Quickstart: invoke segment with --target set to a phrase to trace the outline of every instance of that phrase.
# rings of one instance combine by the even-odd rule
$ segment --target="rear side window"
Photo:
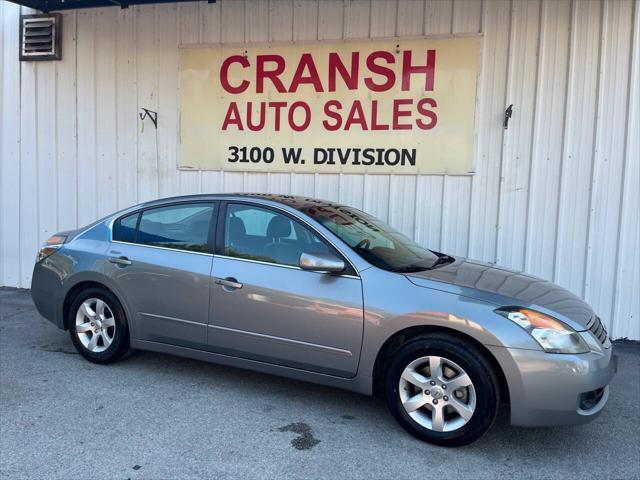
[[[123,217],[115,222],[113,229],[113,239],[117,241],[127,242],[132,243],[135,241],[135,237],[137,222],[139,214],[137,211],[136,213]]]
[[[215,207],[214,204],[198,203],[196,204],[183,204],[146,210],[142,212],[135,243],[199,252],[209,252],[208,239]]]

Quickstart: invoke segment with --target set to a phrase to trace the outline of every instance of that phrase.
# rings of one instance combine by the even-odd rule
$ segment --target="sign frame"
[[[193,43],[183,43],[178,45],[178,62],[180,66],[177,72],[177,121],[176,170],[185,171],[244,173],[281,173],[351,175],[419,175],[440,176],[444,175],[463,176],[474,176],[477,170],[478,126],[478,111],[480,100],[479,96],[482,76],[482,59],[484,51],[484,33],[457,34],[417,35],[368,38],[330,39],[319,40],[241,42]],[[467,171],[450,172],[446,170],[438,172],[427,173],[397,169],[393,171],[378,171],[364,168],[361,172],[329,170],[325,172],[321,171],[317,168],[304,171],[297,170],[237,168],[231,169],[200,166],[196,167],[184,165],[182,161],[183,157],[182,132],[183,125],[182,118],[182,83],[181,50],[223,48],[227,49],[253,47],[269,47],[290,46],[339,45],[339,44],[396,42],[400,44],[407,41],[460,39],[461,38],[478,38],[479,42],[476,61],[475,88],[473,106],[473,130],[471,148],[471,168]]]

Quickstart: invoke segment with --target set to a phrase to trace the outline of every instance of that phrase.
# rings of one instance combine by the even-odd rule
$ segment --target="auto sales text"
[[[370,131],[431,130],[438,124],[437,100],[427,94],[434,91],[436,75],[436,49],[428,49],[422,55],[413,55],[411,50],[400,51],[396,56],[392,51],[376,50],[364,56],[355,51],[344,57],[338,52],[329,52],[326,66],[321,76],[312,53],[302,53],[294,64],[280,54],[260,54],[252,58],[240,55],[230,55],[222,61],[219,71],[219,81],[223,90],[232,96],[221,122],[221,131],[280,131],[286,129],[296,132],[304,132],[318,118],[321,126],[326,132],[355,130]],[[310,104],[300,97],[324,94],[320,111],[315,112]],[[358,91],[360,99],[347,99],[338,93],[333,96],[329,94],[345,90]],[[292,96],[292,101],[272,101],[270,92]],[[394,90],[391,97],[375,98],[376,94]],[[298,93],[302,86],[304,94]],[[260,94],[266,99],[260,101]]]

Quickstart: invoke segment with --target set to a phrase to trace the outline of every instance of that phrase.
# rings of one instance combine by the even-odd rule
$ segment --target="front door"
[[[302,252],[337,251],[307,226],[278,210],[247,203],[228,203],[218,222],[223,231],[220,235],[221,254],[214,257],[208,340],[210,349],[215,352],[344,377],[354,376],[357,370],[363,331],[363,303],[360,279],[352,272],[342,275],[305,271],[297,266]]]
[[[118,284],[134,314],[132,335],[135,339],[203,349],[207,348],[207,327],[211,269],[213,256],[211,226],[216,214],[216,203],[186,203],[144,210],[118,220],[114,225],[114,240],[110,246],[106,273]]]

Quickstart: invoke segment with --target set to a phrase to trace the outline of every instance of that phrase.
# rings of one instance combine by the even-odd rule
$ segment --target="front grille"
[[[601,320],[598,316],[594,316],[590,321],[587,327],[594,335],[600,343],[604,345],[607,339],[607,332]]]

